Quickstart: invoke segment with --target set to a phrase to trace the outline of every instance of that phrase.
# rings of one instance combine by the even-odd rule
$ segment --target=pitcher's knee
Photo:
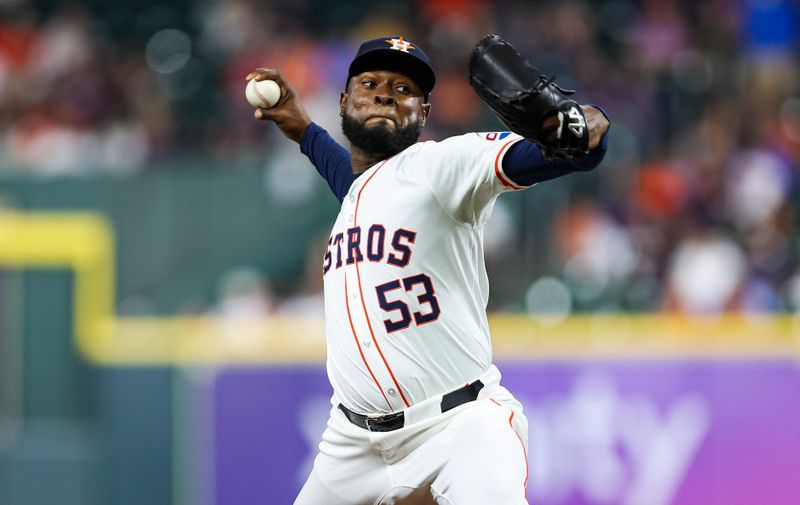
[[[432,491],[440,505],[495,505],[527,505],[525,486],[525,474],[492,469],[486,472],[481,472],[466,479],[461,479],[441,487],[433,486]]]

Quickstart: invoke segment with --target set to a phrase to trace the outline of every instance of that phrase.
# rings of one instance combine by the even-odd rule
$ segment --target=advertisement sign
[[[800,504],[800,367],[788,361],[696,361],[637,361],[500,364],[504,384],[524,404],[529,423],[529,501],[542,505],[749,505],[753,504],[792,505]],[[266,369],[229,369],[218,376],[215,389],[215,504],[248,503],[291,504],[310,470],[330,408],[330,388],[323,367],[278,367]]]

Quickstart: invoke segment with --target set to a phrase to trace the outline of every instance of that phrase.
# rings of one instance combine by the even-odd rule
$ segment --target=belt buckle
[[[372,423],[376,423],[379,424],[385,421],[385,416],[380,416],[376,417],[366,417],[365,420],[366,426],[369,431],[380,431],[378,430],[373,430],[372,425]]]

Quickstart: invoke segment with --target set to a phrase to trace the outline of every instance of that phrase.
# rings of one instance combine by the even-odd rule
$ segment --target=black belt
[[[403,427],[405,420],[404,412],[398,412],[381,416],[366,416],[352,411],[340,403],[338,407],[342,411],[349,421],[358,426],[369,431],[380,432],[394,431]],[[479,392],[484,386],[480,379],[466,386],[443,395],[440,406],[442,414],[462,404],[476,400]]]

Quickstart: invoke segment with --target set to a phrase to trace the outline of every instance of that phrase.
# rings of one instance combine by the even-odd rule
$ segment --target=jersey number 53
[[[430,277],[424,274],[419,274],[398,280],[394,280],[375,287],[380,307],[387,313],[399,313],[383,321],[387,332],[390,333],[408,328],[413,321],[417,326],[436,321],[440,315],[440,309]],[[406,292],[416,296],[420,310],[412,312],[408,304],[397,298],[397,293],[392,292],[402,288]]]

